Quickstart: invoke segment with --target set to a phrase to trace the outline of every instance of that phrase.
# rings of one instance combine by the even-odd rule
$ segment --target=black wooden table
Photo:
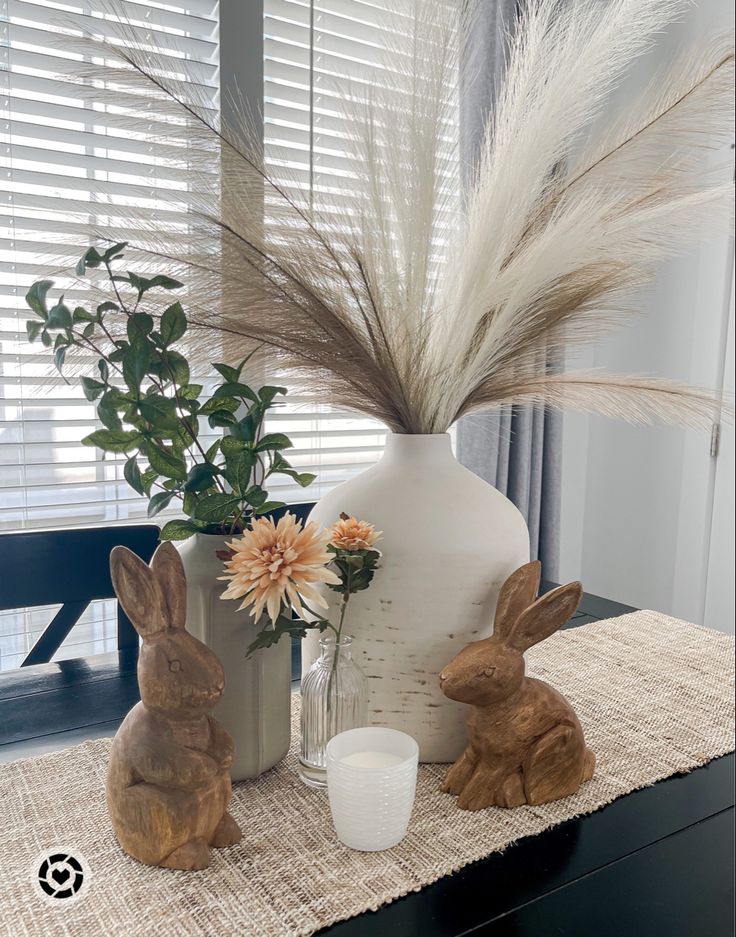
[[[468,934],[512,937],[732,937],[734,929],[734,755],[728,755],[686,775],[676,776],[621,798],[592,815],[571,820],[541,834],[515,843],[504,854],[495,854],[373,913],[366,913],[320,932],[331,937],[450,937]],[[83,659],[28,667],[0,675],[0,762],[74,744],[86,738],[112,734],[126,712],[138,699],[135,649]],[[630,607],[586,594],[570,627],[632,611]],[[298,676],[298,659],[294,658],[294,677]]]

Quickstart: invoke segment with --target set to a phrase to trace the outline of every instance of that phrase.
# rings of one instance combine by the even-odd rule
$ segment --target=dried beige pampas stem
[[[65,47],[103,65],[73,63],[80,95],[94,94],[146,119],[161,154],[180,170],[190,204],[184,227],[177,227],[160,207],[117,205],[100,237],[130,241],[140,259],[182,278],[188,285],[188,311],[203,361],[226,352],[236,358],[258,343],[298,382],[329,403],[376,418],[401,433],[443,433],[461,414],[518,401],[578,408],[635,420],[658,418],[696,424],[708,422],[718,401],[710,394],[668,381],[611,375],[549,375],[546,362],[598,337],[629,315],[631,289],[648,280],[658,260],[689,241],[703,220],[728,219],[731,167],[704,173],[701,151],[731,138],[734,58],[730,38],[698,44],[670,68],[604,132],[592,132],[610,94],[665,25],[683,12],[682,0],[529,1],[510,42],[505,81],[484,139],[469,192],[460,197],[455,114],[459,57],[474,16],[467,3],[394,0],[385,19],[385,70],[376,63],[380,80],[335,83],[335,104],[350,128],[343,183],[309,192],[284,166],[263,163],[262,145],[245,112],[229,127],[197,97],[197,64],[148,52],[121,18],[119,40],[63,36]]]

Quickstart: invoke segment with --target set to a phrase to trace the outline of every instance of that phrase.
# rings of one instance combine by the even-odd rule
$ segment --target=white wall
[[[696,622],[703,618],[715,465],[709,454],[710,441],[707,435],[670,427],[632,427],[599,417],[565,416],[563,479],[561,578],[581,578],[587,590],[637,606],[655,608]],[[607,367],[611,371],[669,376],[712,387],[722,382],[732,251],[728,231],[713,225],[709,243],[663,265],[655,282],[638,303],[641,313],[628,328],[572,365]],[[611,104],[620,108],[631,92],[644,87],[657,67],[693,38],[730,25],[732,11],[726,0],[701,0],[680,23],[668,31]],[[718,155],[720,160],[731,159],[728,148]]]

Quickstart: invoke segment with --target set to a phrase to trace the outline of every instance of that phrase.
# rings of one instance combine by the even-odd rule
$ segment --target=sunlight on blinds
[[[135,199],[170,212],[173,228],[186,212],[186,192],[176,165],[183,149],[151,144],[151,128],[136,118],[135,99],[110,101],[102,89],[99,100],[84,100],[59,74],[72,74],[70,66],[79,56],[65,51],[58,32],[88,29],[108,35],[107,3],[0,0],[0,96],[4,110],[0,119],[0,417],[0,530],[134,521],[146,517],[146,501],[134,493],[122,478],[123,456],[102,458],[100,451],[80,444],[82,438],[97,427],[94,406],[85,399],[77,382],[48,377],[49,352],[27,342],[25,324],[30,315],[23,298],[30,283],[49,272],[45,255],[68,244],[70,257],[79,257],[87,246],[90,230],[99,220],[109,220],[115,200]],[[218,89],[217,3],[213,0],[190,0],[162,5],[140,0],[119,4],[141,42],[196,63],[197,80],[205,80],[215,107]],[[84,301],[76,283],[77,293],[66,293],[67,300]],[[53,276],[60,291],[65,287],[63,276]]]
[[[265,156],[270,172],[318,201],[320,191],[355,185],[345,153],[346,120],[337,114],[334,104],[336,79],[381,80],[374,64],[377,50],[384,40],[380,5],[351,0],[264,0],[264,120]],[[289,406],[278,416],[279,428],[290,436],[298,448],[288,458],[302,470],[317,472],[318,479],[308,490],[308,497],[316,497],[378,461],[385,441],[385,428],[375,422],[291,397]]]

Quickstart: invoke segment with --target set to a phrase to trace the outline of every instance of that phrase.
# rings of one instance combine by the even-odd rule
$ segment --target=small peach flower
[[[339,519],[330,530],[330,543],[336,548],[347,551],[367,550],[372,549],[383,533],[375,531],[374,526],[364,521],[360,521],[342,512]]]
[[[217,578],[231,581],[221,599],[244,599],[238,609],[250,607],[253,618],[258,621],[265,608],[274,623],[282,607],[293,607],[302,618],[305,614],[301,601],[307,601],[326,609],[327,604],[313,583],[339,584],[339,577],[326,567],[334,557],[326,549],[330,536],[329,530],[321,533],[313,522],[302,527],[294,515],[287,513],[275,524],[271,518],[259,518],[253,522],[252,528],[228,544],[234,555],[224,563],[227,574]]]

